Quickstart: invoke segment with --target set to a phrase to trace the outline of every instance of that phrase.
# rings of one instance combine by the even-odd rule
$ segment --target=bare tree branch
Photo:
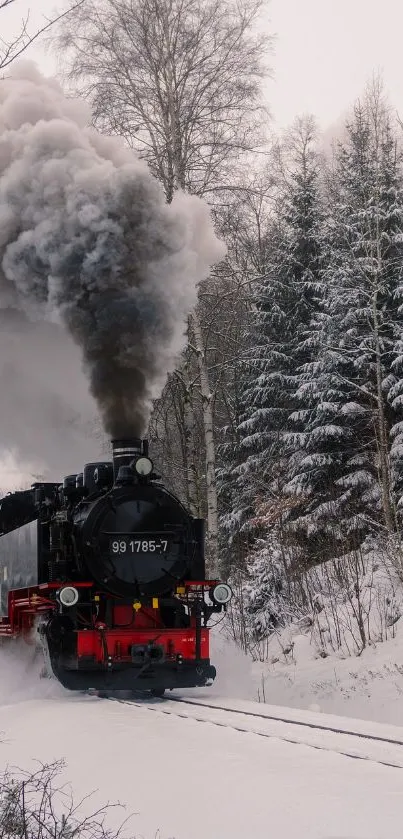
[[[113,808],[122,809],[120,805],[107,804],[98,808],[86,815],[85,811],[91,795],[86,796],[76,803],[68,785],[59,780],[64,766],[64,761],[57,761],[51,764],[39,764],[39,768],[32,772],[6,769],[0,776],[0,839],[74,839],[117,839],[126,834],[126,829],[129,819],[125,819],[117,830],[108,827],[107,818]]]
[[[14,39],[8,42],[0,37],[0,71],[6,68],[32,45],[38,38],[44,34],[55,24],[59,22],[69,14],[76,10],[86,2],[86,0],[77,0],[79,1],[53,19],[43,18],[46,22],[37,30],[31,35],[28,29],[29,21],[29,14],[22,20],[20,32]],[[17,0],[3,0],[0,3],[0,12],[16,1]]]
[[[235,172],[241,161],[264,143],[267,114],[261,94],[261,81],[268,73],[266,62],[272,39],[256,30],[265,0],[174,0],[87,0],[84,6],[57,27],[56,49],[67,65],[69,79],[91,102],[96,126],[107,133],[119,134],[147,160],[154,173],[163,184],[169,201],[178,186],[198,195],[213,194],[221,184],[236,183]]]

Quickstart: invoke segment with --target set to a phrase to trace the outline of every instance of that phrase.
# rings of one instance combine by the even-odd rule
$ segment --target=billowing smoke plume
[[[186,316],[195,303],[197,283],[206,277],[212,264],[223,256],[223,247],[214,234],[207,205],[195,197],[178,194],[170,206],[166,205],[162,189],[144,164],[117,139],[106,138],[87,128],[88,114],[85,104],[65,98],[55,80],[44,79],[33,65],[22,62],[0,86],[0,309],[17,312],[30,321],[62,322],[80,348],[91,391],[98,404],[106,431],[113,436],[140,435],[145,431],[152,401],[160,392],[184,342]],[[67,371],[64,385],[67,395],[70,388]]]

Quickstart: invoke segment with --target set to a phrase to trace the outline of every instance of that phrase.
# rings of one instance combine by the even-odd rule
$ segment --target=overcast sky
[[[268,29],[276,34],[275,51],[271,60],[275,78],[268,84],[268,97],[273,115],[280,128],[289,124],[297,113],[315,113],[322,128],[327,129],[349,106],[361,92],[374,70],[381,70],[393,105],[403,114],[403,0],[271,0],[268,7]],[[31,7],[33,20],[39,21],[42,14],[51,14],[57,0],[16,0],[15,4],[0,14],[0,33],[7,36],[17,31],[20,17]],[[36,48],[30,52],[48,73],[53,71],[52,59]]]
[[[296,113],[309,112],[315,114],[323,128],[327,128],[362,92],[373,71],[381,70],[393,106],[403,113],[403,3],[399,0],[272,0],[270,7],[272,29],[277,35],[276,53],[273,57],[274,81],[271,87],[271,101],[273,114],[282,125],[289,123]]]
[[[267,16],[267,31],[276,34],[275,48],[271,60],[275,78],[267,84],[267,97],[278,129],[287,126],[297,114],[314,113],[323,131],[329,131],[362,92],[374,71],[381,71],[393,106],[403,115],[403,52],[401,44],[403,33],[403,0],[271,0]],[[19,32],[21,18],[31,9],[31,29],[43,22],[42,15],[52,15],[59,0],[16,0],[15,4],[0,13],[0,36],[6,41]],[[29,56],[36,60],[45,73],[55,72],[54,60],[39,48],[31,48]],[[18,470],[11,456],[3,465],[3,482],[9,473],[11,483],[18,480]]]

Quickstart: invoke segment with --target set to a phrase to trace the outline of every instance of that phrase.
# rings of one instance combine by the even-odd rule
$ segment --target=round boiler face
[[[172,589],[176,579],[180,581],[186,573],[190,556],[189,520],[185,511],[171,496],[152,487],[110,493],[108,504],[102,499],[98,517],[93,517],[91,542],[94,546],[86,561],[96,580],[109,591],[125,596],[156,595]]]

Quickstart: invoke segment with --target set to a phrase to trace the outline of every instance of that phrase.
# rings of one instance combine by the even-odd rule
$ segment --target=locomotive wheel
[[[151,689],[150,694],[151,692],[151,696],[160,698],[164,696],[165,692],[165,688],[153,688],[155,689]]]

